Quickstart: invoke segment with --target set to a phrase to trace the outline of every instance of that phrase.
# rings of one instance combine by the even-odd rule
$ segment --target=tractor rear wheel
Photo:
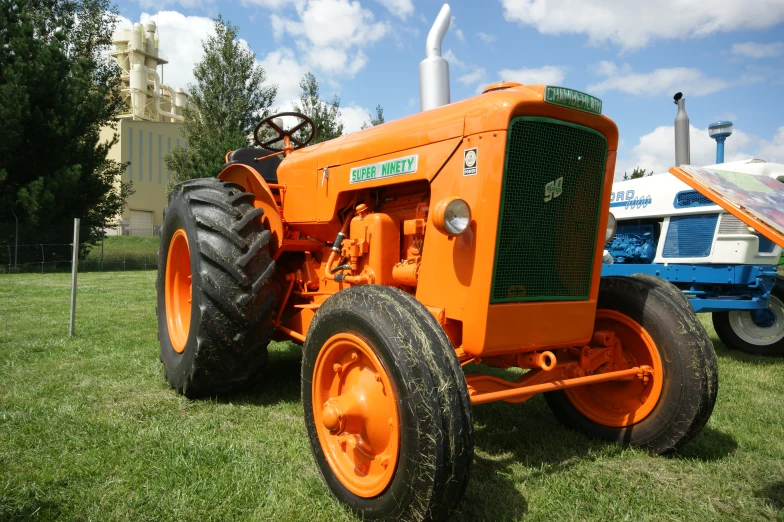
[[[544,395],[548,404],[561,423],[592,436],[644,448],[658,455],[675,450],[699,432],[707,421],[715,403],[717,387],[717,363],[712,345],[690,306],[680,297],[667,291],[663,284],[634,277],[604,277],[601,281],[595,330],[613,330],[622,343],[625,360],[631,365],[649,365],[654,371],[647,384],[637,379],[629,381],[616,381],[552,392]]]
[[[329,298],[319,309],[309,329],[302,360],[302,397],[307,430],[315,460],[325,482],[335,497],[364,519],[381,520],[444,520],[459,501],[464,491],[473,454],[473,429],[468,391],[453,348],[435,319],[412,297],[395,288],[375,285],[363,285],[341,291]]]
[[[175,390],[191,398],[236,390],[249,382],[267,360],[267,348],[272,332],[271,314],[276,301],[268,283],[274,271],[274,263],[269,254],[270,233],[264,229],[260,218],[263,211],[253,206],[254,196],[238,185],[210,178],[187,181],[175,186],[170,195],[161,232],[161,247],[157,283],[158,335],[165,378]]]
[[[712,317],[713,325],[720,340],[730,349],[737,349],[750,354],[768,356],[779,356],[784,355],[784,281],[778,279],[770,295],[768,308],[763,310],[745,311],[713,312]]]

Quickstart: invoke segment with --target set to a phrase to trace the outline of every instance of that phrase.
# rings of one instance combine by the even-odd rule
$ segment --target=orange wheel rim
[[[595,331],[606,330],[613,331],[622,343],[624,359],[629,367],[647,365],[654,369],[646,385],[641,379],[636,378],[628,380],[614,381],[564,390],[566,395],[579,412],[591,420],[603,425],[615,427],[623,427],[632,425],[646,418],[656,406],[661,396],[663,377],[663,369],[661,357],[654,341],[643,327],[626,315],[612,310],[599,309],[596,316]]]
[[[178,229],[174,234],[170,242],[167,258],[165,280],[165,303],[167,324],[170,340],[174,350],[178,353],[182,353],[185,349],[188,337],[191,317],[192,279],[189,245],[186,233],[183,229]]]
[[[323,346],[316,361],[312,385],[313,410],[315,425],[322,450],[331,469],[343,485],[355,495],[365,498],[376,496],[383,492],[394,476],[399,452],[400,434],[398,408],[394,389],[383,365],[365,340],[354,334],[342,333],[332,336]]]

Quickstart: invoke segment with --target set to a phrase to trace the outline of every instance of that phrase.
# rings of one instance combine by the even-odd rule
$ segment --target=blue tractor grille
[[[714,203],[709,199],[695,190],[690,190],[688,191],[682,191],[677,194],[674,203],[674,208],[685,208],[699,206],[714,205]]]
[[[706,215],[671,217],[662,254],[664,258],[690,258],[709,257],[711,250],[715,231],[718,220],[718,214],[710,214]]]

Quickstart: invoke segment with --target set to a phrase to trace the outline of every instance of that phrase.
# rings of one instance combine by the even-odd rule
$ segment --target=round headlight
[[[471,211],[469,205],[463,200],[456,197],[442,199],[434,208],[433,222],[436,228],[441,232],[449,236],[456,236],[464,233],[467,229],[471,221]]]
[[[616,219],[612,213],[609,213],[607,224],[606,235],[606,242],[610,241],[615,234],[617,229],[617,224]]]

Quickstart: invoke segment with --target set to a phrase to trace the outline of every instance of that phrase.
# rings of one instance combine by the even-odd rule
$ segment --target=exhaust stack
[[[450,103],[450,90],[448,61],[441,54],[441,47],[443,39],[451,23],[451,11],[448,4],[444,4],[439,13],[428,35],[426,43],[426,58],[419,64],[420,78],[420,108],[422,112],[445,105]]]
[[[685,110],[685,100],[681,92],[674,94],[674,102],[678,107],[678,111],[674,121],[675,143],[675,166],[685,165],[691,164],[690,159],[690,123],[689,118]]]

